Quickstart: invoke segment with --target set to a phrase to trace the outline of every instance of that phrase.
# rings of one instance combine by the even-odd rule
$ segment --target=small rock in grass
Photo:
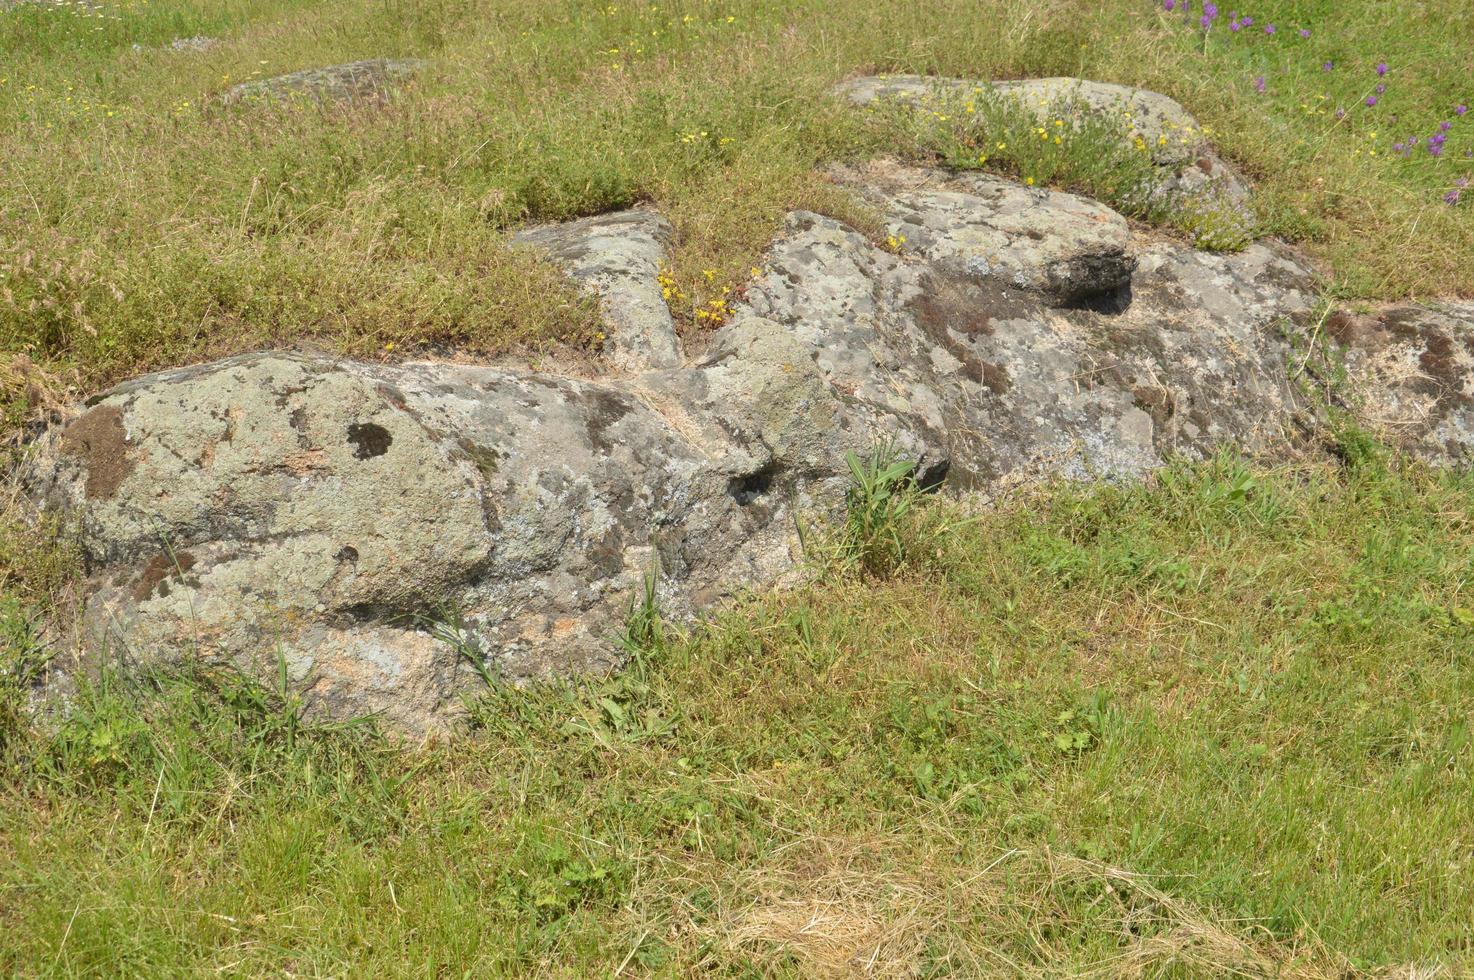
[[[327,67],[308,69],[270,78],[241,83],[227,90],[222,97],[222,102],[228,105],[249,102],[281,103],[302,100],[321,102],[350,102],[383,100],[399,85],[416,75],[426,64],[418,59],[374,59]]]

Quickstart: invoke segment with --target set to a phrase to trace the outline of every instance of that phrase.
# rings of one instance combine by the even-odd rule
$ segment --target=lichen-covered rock
[[[952,174],[876,163],[859,170],[837,168],[834,178],[856,191],[885,215],[891,237],[903,248],[960,280],[999,285],[1039,294],[1059,306],[1112,296],[1128,286],[1135,263],[1127,221],[1111,209],[1075,195],[1032,190],[1015,182],[980,173]]]
[[[658,278],[674,232],[663,217],[651,211],[629,210],[518,232],[513,242],[541,249],[573,279],[597,293],[608,330],[606,354],[611,363],[624,370],[670,367],[682,362],[680,342]]]
[[[772,462],[759,438],[737,440],[654,389],[448,365],[377,366],[285,354],[261,354],[146,377],[106,393],[45,443],[33,486],[38,495],[78,516],[92,576],[85,616],[92,648],[107,644],[135,655],[194,656],[258,667],[281,655],[315,707],[337,714],[376,709],[408,730],[434,727],[453,709],[466,649],[484,650],[490,667],[514,677],[596,670],[614,663],[613,634],[659,552],[668,609],[689,611],[692,593],[710,600],[735,583],[779,574],[788,564],[789,492],[779,472],[751,479]],[[437,624],[461,623],[462,643],[449,642]]]
[[[608,668],[619,659],[613,636],[657,563],[663,607],[687,615],[746,584],[777,581],[794,567],[796,517],[839,513],[848,481],[845,455],[886,439],[918,464],[919,483],[1001,490],[1045,476],[1139,478],[1174,456],[1200,458],[1227,444],[1267,455],[1296,449],[1317,422],[1294,380],[1317,324],[1314,276],[1288,249],[1268,243],[1220,256],[1131,231],[1117,214],[1079,198],[998,181],[881,163],[830,174],[884,214],[897,249],[823,215],[796,212],[699,357],[641,367],[631,345],[626,370],[596,381],[461,364],[382,365],[300,354],[263,353],[145,377],[98,396],[39,441],[24,480],[32,495],[78,522],[90,570],[83,620],[86,644],[144,657],[200,657],[256,670],[283,662],[315,711],[338,715],[373,711],[408,731],[443,728],[475,677],[474,660],[513,679]],[[1343,345],[1370,412],[1398,426],[1412,449],[1435,461],[1467,460],[1474,443],[1474,310],[1465,306],[1328,320],[1319,336]],[[638,212],[535,231],[525,237],[600,291],[615,338],[668,330],[668,312],[652,309],[665,225]]]
[[[424,68],[425,62],[418,59],[371,59],[339,65],[308,69],[270,78],[255,80],[232,86],[220,99],[226,105],[248,102],[289,102],[299,100],[318,102],[340,102],[381,100],[387,97],[395,87],[416,75]]]
[[[1467,466],[1474,461],[1474,302],[1446,303],[1434,308],[1397,304],[1366,315],[1340,309],[1327,318],[1326,331],[1342,350],[1350,380],[1349,405],[1362,423],[1401,448],[1438,464]]]
[[[1201,457],[1224,443],[1264,452],[1284,446],[1301,410],[1285,369],[1294,319],[1309,312],[1314,299],[1312,274],[1285,251],[1259,244],[1238,255],[1218,256],[1144,238],[1130,243],[1136,272],[1122,285],[1103,279],[1097,301],[1059,307],[1047,277],[997,275],[977,261],[994,245],[981,242],[931,261],[926,251],[893,255],[838,222],[815,215],[796,215],[767,259],[767,271],[750,289],[734,325],[756,316],[807,346],[828,383],[855,404],[908,421],[938,447],[957,485],[1006,484],[1054,472],[1082,478],[1142,476],[1172,455]],[[1081,234],[1080,225],[1060,217],[1078,205],[1069,196],[1042,191],[1034,208],[1017,209],[1013,196],[1003,196],[1003,228],[1029,227],[1027,254],[1070,254],[1087,268],[1108,266],[1125,244],[1114,235]],[[948,179],[941,175],[896,167],[884,181],[866,180],[862,190]],[[974,201],[970,219],[985,227],[992,219],[987,205]],[[946,201],[932,220],[943,224],[953,202]]]

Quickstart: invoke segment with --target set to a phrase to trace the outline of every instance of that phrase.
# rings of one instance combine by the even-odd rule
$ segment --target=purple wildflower
[[[1385,93],[1386,89],[1386,84],[1378,84],[1375,90],[1377,94],[1381,94]]]
[[[1272,35],[1276,34],[1276,29],[1275,25],[1269,23],[1264,29],[1264,33],[1267,35]]]
[[[1210,28],[1213,22],[1213,17],[1206,13],[1204,13],[1200,18],[1200,26],[1206,30]]]
[[[1241,20],[1242,25],[1246,28],[1253,25],[1253,18],[1249,16],[1244,16]]]
[[[1374,107],[1378,102],[1376,95],[1368,95],[1365,100],[1365,104],[1369,107]]]
[[[1338,108],[1335,113],[1335,117],[1338,121],[1344,119],[1346,115],[1346,110],[1343,108]]]
[[[1452,127],[1452,122],[1448,121],[1443,121],[1440,125],[1440,131],[1445,133],[1449,131]]]
[[[1242,23],[1237,19],[1232,19],[1229,24],[1229,30],[1234,33],[1238,33],[1242,28]]]
[[[1331,72],[1334,68],[1334,61],[1327,61],[1323,63],[1322,68],[1323,72]]]
[[[1311,35],[1311,30],[1302,28],[1299,32],[1300,37],[1303,39],[1308,39]]]
[[[1458,204],[1460,199],[1460,192],[1457,190],[1451,190],[1445,194],[1443,199],[1448,205],[1453,206]]]
[[[1394,144],[1393,148],[1394,152],[1403,153],[1407,148],[1404,143],[1399,142]]]
[[[1176,5],[1176,0],[1163,0],[1163,6],[1166,11],[1173,11]]]
[[[1461,104],[1456,107],[1454,111],[1457,116],[1464,116],[1468,111],[1468,105]]]
[[[1254,85],[1257,92],[1262,93],[1266,92],[1266,81],[1265,77],[1261,75],[1256,77]]]
[[[1217,4],[1209,0],[1204,4],[1203,11],[1203,15],[1208,18],[1216,18],[1218,14]]]
[[[1386,62],[1381,62],[1376,67],[1376,72],[1379,77],[1385,76],[1388,71],[1388,66]]]

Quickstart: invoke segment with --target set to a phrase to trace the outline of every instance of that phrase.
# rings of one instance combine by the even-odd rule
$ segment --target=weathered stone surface
[[[1328,335],[1343,349],[1351,381],[1350,406],[1364,424],[1404,450],[1439,464],[1467,466],[1474,462],[1474,302],[1442,304],[1434,308],[1397,304],[1366,315],[1343,309],[1332,314],[1325,325]]]
[[[960,485],[1007,484],[1053,472],[1078,477],[1143,475],[1174,454],[1200,457],[1225,443],[1263,452],[1287,445],[1286,430],[1300,410],[1285,370],[1292,319],[1309,311],[1313,298],[1313,277],[1290,254],[1259,244],[1239,255],[1215,256],[1167,243],[1136,242],[1137,271],[1127,286],[1098,307],[1059,308],[1043,293],[970,270],[966,261],[933,263],[921,255],[892,255],[835,220],[799,214],[767,260],[768,271],[750,290],[734,326],[753,316],[777,325],[810,349],[827,382],[855,404],[908,421]],[[1069,223],[1053,220],[1067,195],[1043,194],[1031,247],[1047,251],[1068,248]],[[1115,243],[1107,239],[1100,247],[1114,255]]]
[[[573,278],[598,294],[609,334],[606,351],[610,363],[624,370],[670,367],[681,363],[681,348],[673,319],[663,297],[658,277],[674,232],[666,220],[652,211],[630,210],[518,232],[513,241],[543,250]]]
[[[1129,254],[1130,235],[1126,220],[1109,208],[1075,195],[1032,190],[1011,181],[979,173],[956,174],[896,167],[879,162],[858,170],[836,169],[835,178],[856,191],[885,215],[891,236],[903,241],[905,249],[960,279],[1036,292],[1060,306],[1115,294],[1129,285],[1135,261]]]
[[[492,667],[515,677],[598,669],[613,664],[612,635],[660,549],[672,609],[690,609],[687,593],[718,592],[728,584],[778,574],[787,563],[788,502],[776,479],[743,484],[771,461],[759,443],[744,446],[707,420],[693,421],[661,391],[450,365],[379,366],[265,353],[147,377],[107,393],[51,439],[37,491],[80,517],[93,577],[87,609],[91,644],[174,657],[184,651],[245,666],[281,652],[315,704],[331,712],[383,710],[397,726],[431,728],[456,706],[452,694],[462,671],[454,646],[432,637],[428,621],[464,617],[468,642],[488,652]]]
[[[1045,476],[1137,478],[1174,456],[1201,457],[1226,444],[1269,455],[1290,450],[1316,422],[1292,380],[1314,325],[1315,279],[1291,251],[1269,243],[1218,256],[1130,231],[1117,214],[1069,195],[882,163],[831,175],[876,206],[906,242],[897,252],[826,216],[796,212],[699,358],[643,368],[630,344],[626,371],[594,381],[458,364],[385,365],[271,352],[148,376],[100,395],[40,440],[25,478],[32,495],[80,523],[90,569],[84,620],[88,649],[108,645],[137,658],[196,656],[257,669],[282,657],[314,710],[337,715],[371,711],[412,732],[444,727],[475,677],[471,657],[512,678],[604,669],[618,662],[613,636],[657,559],[663,607],[684,616],[749,583],[773,583],[794,567],[796,514],[837,514],[848,481],[844,454],[886,438],[919,464],[920,483],[1001,490]],[[1474,309],[1468,306],[1329,320],[1321,336],[1344,346],[1372,414],[1381,414],[1415,451],[1439,462],[1467,460],[1474,443]],[[659,335],[669,324],[654,280],[667,230],[658,217],[636,212],[525,235],[602,294],[610,318]]]
[[[840,83],[835,92],[859,107],[888,102],[919,106],[938,98],[953,99],[988,93],[1009,96],[1042,119],[1054,119],[1054,110],[1071,105],[1107,118],[1120,119],[1123,134],[1142,137],[1152,157],[1164,165],[1178,166],[1195,161],[1207,144],[1202,127],[1179,103],[1161,94],[1121,85],[1064,77],[995,82],[979,80],[913,75],[860,76]]]
[[[854,104],[864,107],[889,102],[926,108],[938,100],[963,99],[986,93],[1010,98],[1045,122],[1064,112],[1078,112],[1119,124],[1123,140],[1142,145],[1162,172],[1154,194],[1179,206],[1214,210],[1217,226],[1230,221],[1234,229],[1216,228],[1215,234],[1242,235],[1252,229],[1253,219],[1248,207],[1249,189],[1241,177],[1213,151],[1199,122],[1176,101],[1157,93],[1122,85],[1062,77],[999,82],[911,75],[857,77],[841,83],[834,91]]]
[[[340,65],[309,69],[270,78],[241,83],[227,90],[220,100],[226,105],[254,101],[267,102],[287,102],[298,100],[321,102],[382,100],[387,97],[396,86],[413,77],[426,65],[419,59],[371,59]]]

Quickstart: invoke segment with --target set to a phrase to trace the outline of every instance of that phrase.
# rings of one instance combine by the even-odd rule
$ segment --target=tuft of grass
[[[864,459],[851,451],[845,457],[852,477],[846,500],[846,515],[834,545],[834,556],[841,568],[884,577],[899,568],[907,557],[904,532],[908,516],[919,494],[912,478],[915,462],[901,458],[892,445],[878,443]]]
[[[1058,485],[965,517],[949,502],[920,498],[898,521],[913,557],[886,576],[841,575],[742,603],[645,649],[640,669],[607,678],[517,687],[494,681],[473,704],[470,729],[454,741],[407,747],[360,727],[316,728],[276,692],[208,673],[130,681],[108,674],[79,692],[76,716],[59,729],[25,726],[0,773],[0,923],[10,938],[0,963],[14,973],[97,974],[363,970],[556,975],[1161,975],[1317,976],[1470,969],[1474,948],[1463,899],[1474,885],[1467,856],[1474,757],[1467,720],[1474,709],[1474,481],[1381,457],[1381,464],[1263,469],[1231,456],[1167,469],[1149,485]]]

